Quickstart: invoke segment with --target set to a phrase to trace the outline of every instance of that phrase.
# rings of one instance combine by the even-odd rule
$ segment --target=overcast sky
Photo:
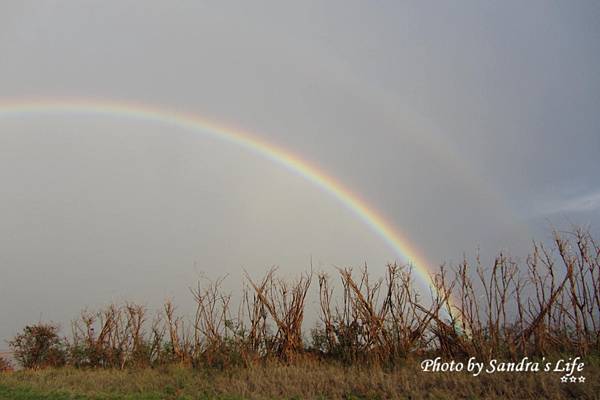
[[[290,2],[4,1],[0,2],[0,104],[15,100],[72,98],[132,101],[203,116],[253,132],[261,139],[290,151],[344,184],[411,240],[432,263],[460,260],[464,251],[472,255],[477,248],[491,256],[504,248],[522,257],[532,237],[546,239],[550,224],[585,223],[598,232],[600,208],[600,5],[596,2],[321,2]],[[182,304],[190,297],[186,289],[202,274],[212,277],[229,274],[232,288],[238,288],[243,268],[256,277],[275,264],[290,277],[314,264],[317,268],[369,264],[376,275],[388,261],[405,261],[339,201],[288,170],[242,148],[196,132],[120,116],[0,116],[0,341],[28,322],[49,319],[65,323],[84,306],[95,307],[114,300],[133,299],[154,305],[169,297]]]

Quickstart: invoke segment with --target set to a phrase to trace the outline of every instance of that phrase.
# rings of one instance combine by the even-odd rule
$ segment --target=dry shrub
[[[555,231],[553,247],[549,248],[537,242],[533,244],[533,250],[523,266],[504,254],[500,254],[489,269],[483,268],[478,258],[474,278],[471,272],[472,268],[466,260],[456,268],[452,284],[456,289],[452,297],[455,301],[446,305],[446,312],[451,322],[449,332],[436,328],[437,338],[445,353],[474,355],[486,359],[499,356],[506,356],[514,359],[526,355],[542,355],[567,352],[583,355],[600,351],[600,249],[588,231],[577,229],[562,235]],[[450,284],[445,280],[439,283],[439,290],[450,290]],[[448,342],[449,337],[457,340]]]
[[[101,310],[95,312],[83,311],[78,319],[72,323],[72,338],[68,346],[70,363],[76,366],[124,368],[126,366],[142,367],[151,365],[164,356],[161,352],[166,352],[163,340],[165,328],[161,326],[161,319],[156,317],[152,323],[150,333],[146,333],[145,328],[147,321],[147,312],[146,307],[132,303],[127,303],[121,306],[112,304]]]
[[[35,369],[50,367],[63,366],[66,362],[66,345],[64,340],[58,335],[59,329],[58,325],[40,323],[35,325],[27,326],[8,343],[13,353],[15,358],[24,368]]]
[[[260,284],[256,284],[248,277],[249,282],[256,294],[255,301],[259,302],[261,311],[267,310],[278,331],[269,339],[270,345],[265,349],[271,354],[288,361],[292,359],[295,355],[303,350],[302,333],[302,324],[304,316],[304,308],[306,296],[312,280],[312,271],[308,274],[303,275],[296,282],[290,283],[280,279],[274,279],[275,269],[271,269],[265,276]]]
[[[149,318],[145,307],[131,303],[111,305],[97,312],[84,312],[73,324],[72,336],[68,342],[59,338],[57,326],[40,324],[27,328],[11,342],[17,361],[27,368],[68,363],[78,367],[105,367],[116,368],[152,366],[179,363],[196,367],[224,368],[253,365],[259,361],[278,360],[286,363],[309,357],[339,361],[345,364],[362,363],[394,366],[406,359],[432,353],[444,357],[510,358],[565,353],[584,355],[600,353],[600,248],[588,231],[576,229],[563,235],[556,232],[550,247],[534,241],[531,255],[521,264],[502,253],[486,269],[478,256],[473,264],[466,259],[456,266],[443,265],[431,277],[430,291],[424,295],[415,288],[411,266],[388,264],[384,277],[374,281],[365,265],[356,275],[351,268],[337,269],[339,286],[326,274],[318,274],[320,322],[312,331],[312,343],[302,340],[306,297],[312,281],[312,270],[292,282],[277,278],[275,269],[269,270],[261,280],[253,280],[247,275],[246,285],[236,314],[232,312],[231,295],[222,291],[222,279],[200,283],[191,291],[196,303],[196,314],[191,322],[178,313],[170,300],[154,318]]]

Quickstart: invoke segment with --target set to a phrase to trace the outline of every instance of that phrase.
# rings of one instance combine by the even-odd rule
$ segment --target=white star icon
[[[566,383],[568,379],[567,376],[563,376],[562,378],[561,376],[561,381],[562,383]]]
[[[579,378],[579,382],[581,383],[585,382],[585,378],[586,379],[584,376],[580,376]]]
[[[575,376],[571,376],[570,378],[570,382],[574,383],[575,381],[576,383],[577,379]]]

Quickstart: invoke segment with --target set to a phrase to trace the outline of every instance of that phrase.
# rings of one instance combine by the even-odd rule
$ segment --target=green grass
[[[113,394],[80,394],[63,391],[48,391],[36,390],[29,387],[12,387],[0,385],[0,400],[93,400],[153,400],[172,399],[176,400],[203,399],[216,398],[204,395],[200,395],[195,397],[187,395],[182,395],[163,393]],[[234,400],[234,397],[218,397],[218,399],[227,400]]]
[[[109,395],[105,394],[99,395],[87,395],[71,393],[63,391],[48,391],[36,390],[29,387],[13,387],[0,385],[0,400],[82,400],[86,399],[103,400],[121,399],[136,400],[154,400],[163,399],[164,396],[157,394],[117,394]]]
[[[211,396],[204,394],[199,394],[195,396],[187,395],[179,395],[176,391],[166,388],[161,392],[131,393],[89,393],[85,394],[60,390],[44,390],[26,385],[13,386],[0,384],[0,400],[118,400],[160,400],[164,399],[183,400],[202,400],[207,399],[236,400],[242,398],[227,396]]]

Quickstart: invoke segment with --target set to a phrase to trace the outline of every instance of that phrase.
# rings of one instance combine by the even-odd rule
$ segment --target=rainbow
[[[250,133],[222,125],[194,115],[161,108],[157,108],[138,103],[115,101],[107,101],[74,99],[76,100],[36,100],[0,102],[0,118],[17,117],[32,115],[62,115],[67,114],[109,116],[118,116],[170,125],[187,130],[204,133],[246,148],[301,176],[337,199],[363,221],[400,255],[406,262],[410,263],[418,275],[427,285],[431,285],[430,266],[414,245],[371,207],[339,182],[290,152],[262,140]]]

